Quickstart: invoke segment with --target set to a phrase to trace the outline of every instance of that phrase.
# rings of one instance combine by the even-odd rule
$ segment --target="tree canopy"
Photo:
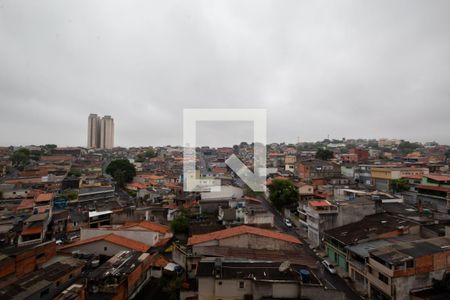
[[[106,173],[112,176],[116,182],[118,186],[122,187],[127,183],[131,182],[136,174],[136,170],[133,164],[131,163],[126,159],[117,159],[119,160],[114,160],[110,163],[106,169]]]
[[[12,160],[14,167],[18,168],[19,170],[23,170],[23,169],[28,162],[30,158],[30,154],[31,154],[29,150],[25,148],[21,148],[13,152],[12,159]]]
[[[143,162],[151,158],[156,157],[156,154],[153,148],[149,148],[143,153],[141,153],[137,154],[136,159],[137,162]]]
[[[315,157],[318,159],[325,160],[329,160],[334,157],[334,155],[333,151],[325,149],[319,149],[316,153]]]
[[[407,180],[405,179],[393,179],[391,183],[393,192],[396,193],[397,193],[409,190],[409,184]]]
[[[173,232],[176,233],[187,233],[189,229],[189,219],[188,215],[186,211],[182,210],[180,214],[173,219],[170,225]]]
[[[419,148],[421,148],[421,145],[418,143],[412,143],[408,141],[401,141],[398,147],[398,150],[403,154],[407,154],[412,152]]]
[[[291,181],[287,180],[278,179],[274,179],[271,184],[268,186],[270,194],[269,198],[275,207],[279,210],[285,206],[292,205],[298,201],[298,189]]]

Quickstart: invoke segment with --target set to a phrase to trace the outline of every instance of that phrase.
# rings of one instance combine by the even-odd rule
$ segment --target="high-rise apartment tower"
[[[96,114],[90,114],[88,118],[88,136],[87,147],[89,148],[112,149],[114,146],[114,119],[110,116],[105,116],[101,118]]]

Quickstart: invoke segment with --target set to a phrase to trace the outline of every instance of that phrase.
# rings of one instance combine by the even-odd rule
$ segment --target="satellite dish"
[[[282,272],[284,272],[290,268],[290,262],[288,261],[284,261],[279,267],[279,271]]]

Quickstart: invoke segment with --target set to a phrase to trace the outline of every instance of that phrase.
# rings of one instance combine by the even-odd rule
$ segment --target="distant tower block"
[[[101,118],[96,114],[90,114],[88,118],[88,136],[87,147],[97,149],[112,149],[114,146],[114,119],[108,115]]]

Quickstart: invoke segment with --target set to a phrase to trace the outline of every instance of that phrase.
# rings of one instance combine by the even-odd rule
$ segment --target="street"
[[[322,258],[317,255],[309,246],[306,240],[299,235],[295,228],[288,228],[284,222],[284,218],[279,211],[277,211],[265,197],[259,196],[258,199],[261,200],[263,206],[269,211],[274,214],[274,222],[275,226],[278,230],[296,237],[300,239],[304,244],[299,247],[299,251],[305,251],[312,256],[316,258],[317,262],[318,269],[318,273],[316,274],[327,288],[332,289],[336,289],[341,291],[345,293],[346,299],[351,300],[357,300],[362,298],[349,287],[344,279],[335,274],[331,274],[321,265]]]

